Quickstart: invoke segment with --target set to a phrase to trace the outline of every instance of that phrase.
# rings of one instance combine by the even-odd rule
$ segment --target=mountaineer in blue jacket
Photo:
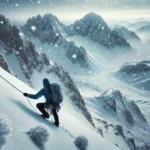
[[[51,87],[51,84],[47,78],[44,78],[43,80],[43,84],[44,88],[43,88],[36,94],[32,94],[24,93],[22,94],[26,97],[28,97],[32,99],[37,99],[41,97],[42,96],[44,96],[46,100],[46,102],[44,103],[38,103],[36,106],[42,114],[42,115],[44,118],[48,118],[50,117],[48,113],[45,109],[50,107],[51,105],[52,107],[52,112],[54,117],[55,123],[55,124],[58,128],[59,124],[59,119],[56,108],[59,106],[59,103],[54,102],[53,99]]]

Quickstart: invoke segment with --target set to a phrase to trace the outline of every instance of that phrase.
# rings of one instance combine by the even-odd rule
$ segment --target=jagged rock
[[[108,48],[123,47],[123,46],[127,48],[131,48],[130,44],[121,36],[114,30],[112,32],[111,30],[107,25],[105,21],[102,18],[102,17],[94,13],[89,13],[81,19],[76,21],[75,23],[71,25],[71,27],[74,31],[75,34],[79,34],[83,36],[87,36],[92,40],[99,43],[99,44],[104,46]]]
[[[116,134],[119,135],[121,135],[124,139],[125,136],[123,132],[123,127],[120,125],[116,125],[115,130],[116,130]]]
[[[125,119],[129,122],[127,123],[134,124],[134,119],[130,111],[128,110],[123,110],[123,112],[122,112],[125,118]]]
[[[61,66],[56,63],[55,64],[52,68],[52,70],[60,79],[64,85],[68,90],[68,92],[70,96],[70,97],[76,106],[81,110],[83,114],[90,123],[95,127],[95,125],[94,125],[92,117],[90,113],[86,107],[85,104],[84,100],[81,95],[78,89],[74,83],[73,79],[70,76]]]
[[[129,146],[131,149],[132,150],[136,150],[136,147],[134,138],[130,137],[132,138],[128,138],[126,141]]]
[[[141,40],[135,32],[131,31],[126,28],[122,26],[117,25],[117,27],[116,25],[114,29],[117,33],[118,32],[119,35],[123,37],[125,37],[123,38],[127,40],[126,41],[134,40],[135,41],[139,41],[137,42],[141,41]]]
[[[72,63],[79,63],[80,66],[86,68],[90,68],[89,60],[86,52],[85,48],[76,46],[74,42],[70,41],[69,43],[65,38],[67,36],[72,36],[73,34],[71,28],[66,26],[59,21],[56,16],[54,16],[51,14],[45,14],[43,17],[39,15],[35,17],[30,18],[27,22],[23,27],[23,31],[29,36],[33,36],[36,38],[40,39],[43,43],[47,43],[53,45],[57,45],[63,48],[66,55]],[[76,59],[73,58],[73,55],[77,56],[76,57]],[[35,27],[35,30],[32,29],[32,27]]]
[[[133,101],[129,100],[124,97],[123,96],[120,91],[116,90],[109,90],[105,92],[100,96],[95,98],[94,102],[98,108],[99,106],[100,112],[104,107],[105,109],[109,114],[114,116],[118,119],[125,125],[125,124],[127,125],[134,126],[137,120],[141,123],[146,124],[146,118],[145,120],[144,116],[137,105]]]
[[[43,64],[41,61],[42,58],[43,60],[45,56],[40,56],[40,55],[37,51],[34,44],[28,39],[25,36],[16,26],[11,25],[11,24],[7,18],[4,17],[6,16],[0,15],[0,20],[4,22],[3,24],[0,24],[0,41],[4,44],[5,50],[7,54],[11,54],[14,51],[19,61],[21,68],[23,71],[27,79],[30,79],[32,75],[34,69],[36,69],[39,71],[40,71],[42,67],[43,69],[43,65],[49,65],[47,64]],[[46,63],[48,62],[43,62]]]
[[[97,131],[102,137],[104,137],[103,132],[103,130],[99,127],[98,126]]]
[[[0,55],[0,67],[1,67],[6,71],[10,73],[11,73],[11,69],[10,71],[8,64],[5,59],[3,55],[1,53]]]

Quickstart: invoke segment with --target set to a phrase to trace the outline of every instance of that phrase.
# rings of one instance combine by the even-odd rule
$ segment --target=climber
[[[36,106],[42,114],[41,116],[45,118],[49,118],[50,116],[46,110],[47,109],[51,107],[55,122],[54,123],[58,128],[59,126],[59,118],[57,112],[57,108],[60,108],[60,105],[59,104],[63,101],[63,97],[60,89],[60,85],[59,85],[55,83],[51,84],[47,78],[44,78],[43,80],[43,84],[44,88],[43,88],[36,94],[32,94],[24,93],[22,94],[26,97],[28,97],[32,99],[37,99],[41,97],[42,96],[44,96],[46,100],[46,102],[44,103],[38,103]]]

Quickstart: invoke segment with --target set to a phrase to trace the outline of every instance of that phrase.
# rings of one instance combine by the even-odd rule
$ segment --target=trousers
[[[45,117],[49,118],[49,114],[48,113],[45,109],[45,103],[38,103],[36,106],[39,110]],[[59,123],[59,119],[56,109],[53,108],[52,111],[52,113],[54,117],[55,123]]]

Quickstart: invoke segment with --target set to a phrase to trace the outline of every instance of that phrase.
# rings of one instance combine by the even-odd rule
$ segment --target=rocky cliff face
[[[97,97],[96,98],[97,103],[101,103],[102,107],[104,107],[108,112],[113,114],[124,124],[133,126],[137,123],[142,123],[142,122],[146,123],[146,120],[138,107],[135,103],[134,101],[130,101],[128,100],[124,97],[123,96],[120,91],[113,91],[112,90],[104,92],[101,96]]]
[[[146,132],[150,130],[150,125],[149,125],[141,111],[134,101],[132,101],[124,97],[120,91],[116,90],[110,90],[105,92],[94,100],[93,101],[100,112],[103,113],[105,112],[105,118],[109,117],[112,121],[113,120],[111,124],[106,120],[99,119],[95,119],[96,121],[96,125],[98,129],[98,133],[100,130],[100,135],[101,133],[104,138],[107,138],[107,134],[110,132],[115,134],[116,138],[122,139],[127,145],[129,149],[134,150],[149,150],[149,143],[147,142],[147,138],[144,139],[140,137],[138,131],[140,130],[143,135],[143,131],[145,135],[145,136],[149,136],[148,132]],[[119,148],[120,142],[117,143],[117,144]],[[116,126],[116,122],[117,120],[118,124]],[[122,149],[121,146],[120,149]]]
[[[32,36],[36,38],[40,39],[41,42],[50,44],[51,45],[55,45],[59,46],[65,50],[66,57],[68,57],[69,58],[71,62],[78,64],[83,67],[86,68],[90,68],[90,66],[87,54],[85,48],[76,46],[74,42],[68,42],[65,37],[74,35],[70,27],[68,27],[61,23],[56,17],[51,14],[47,14],[43,16],[41,16],[39,15],[35,17],[29,18],[26,24],[23,28],[23,30],[27,35],[31,37]],[[73,55],[77,56],[76,57],[76,59],[73,59]]]
[[[5,61],[4,55],[0,54],[0,67],[4,69],[6,71],[10,73],[11,73],[11,71],[6,60]]]
[[[122,26],[117,25],[117,27],[116,25],[114,29],[117,33],[118,32],[119,35],[123,37],[124,37],[125,40],[128,41],[132,40],[137,41],[141,41],[141,40],[135,32],[131,31],[126,28]]]
[[[149,77],[150,73],[150,61],[144,61],[140,62],[133,62],[124,64],[114,75],[115,76],[119,79],[131,85],[141,89],[144,90],[150,90],[150,81]]]
[[[22,69],[25,75],[28,79],[30,79],[32,75],[34,69],[41,70],[44,64],[41,61],[41,57],[36,50],[35,46],[30,40],[26,38],[22,32],[15,26],[11,25],[11,24],[8,19],[7,20],[4,16],[0,15],[0,19],[3,23],[4,24],[0,24],[0,39],[2,42],[6,52],[9,55],[13,53],[13,51],[16,55],[17,59],[18,59]]]
[[[83,36],[87,36],[92,40],[99,43],[99,44],[104,46],[108,48],[122,47],[131,48],[130,44],[120,35],[115,30],[111,31],[111,30],[107,25],[105,21],[98,15],[94,13],[89,13],[81,19],[76,21],[75,23],[71,25],[71,27],[73,30],[75,34],[79,34]]]

